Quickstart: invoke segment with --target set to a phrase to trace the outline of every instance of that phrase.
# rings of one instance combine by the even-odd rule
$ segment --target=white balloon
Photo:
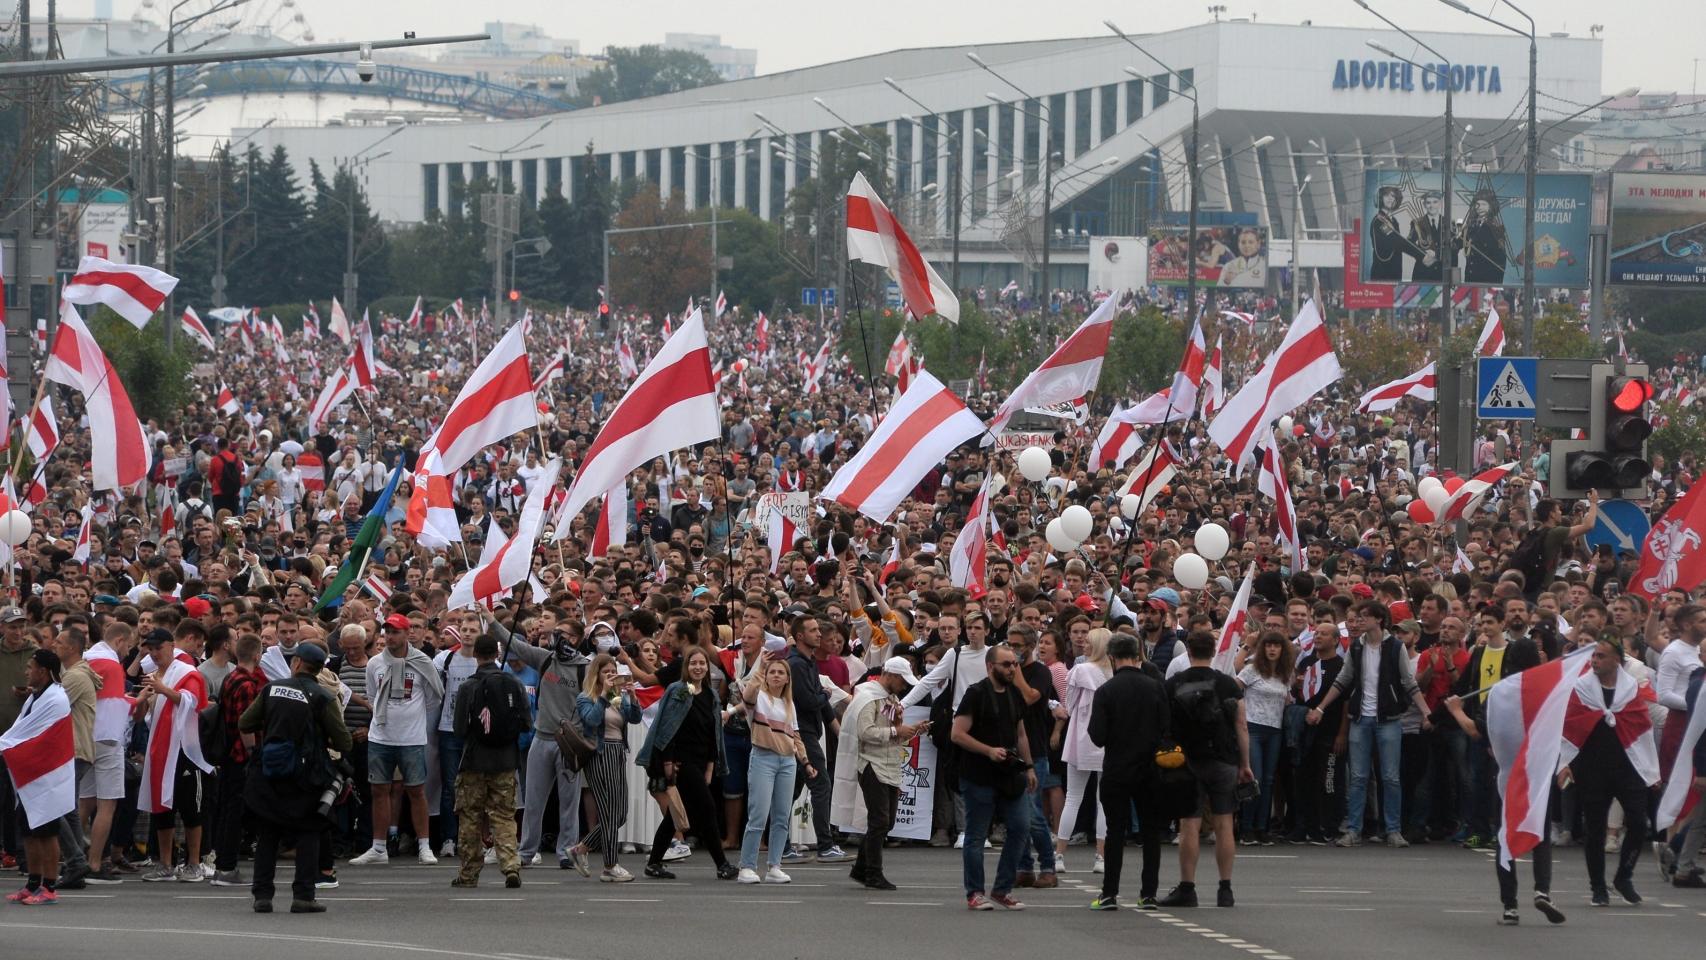
[[[1207,523],[1198,528],[1194,538],[1195,550],[1206,560],[1217,561],[1223,558],[1229,550],[1230,542],[1229,535],[1225,528],[1216,523]]]
[[[29,516],[21,511],[14,509],[0,516],[0,541],[10,546],[15,547],[26,541],[33,530]]]
[[[1052,462],[1048,451],[1039,446],[1030,446],[1021,451],[1017,457],[1017,463],[1020,473],[1030,482],[1039,482],[1048,476],[1052,468]]]
[[[1045,538],[1052,548],[1058,551],[1065,552],[1075,549],[1080,543],[1068,536],[1063,526],[1061,519],[1057,517],[1049,521],[1045,528]]]
[[[1282,438],[1289,438],[1293,435],[1294,422],[1293,418],[1288,415],[1280,417],[1277,424],[1278,431]]]
[[[1136,494],[1132,493],[1122,496],[1120,510],[1123,516],[1129,520],[1136,518],[1141,504],[1141,498]]]
[[[1203,588],[1208,583],[1209,571],[1207,564],[1202,557],[1194,553],[1186,553],[1175,559],[1173,567],[1173,578],[1184,588],[1194,590]]]
[[[1429,510],[1437,517],[1450,495],[1441,484],[1437,484],[1427,491],[1422,498]]]
[[[1416,496],[1426,501],[1429,491],[1435,489],[1443,489],[1443,483],[1434,476],[1429,476],[1424,478],[1417,484],[1416,491]]]
[[[1089,539],[1093,531],[1093,518],[1089,511],[1081,505],[1073,504],[1062,511],[1060,518],[1063,529],[1070,538],[1081,543]]]

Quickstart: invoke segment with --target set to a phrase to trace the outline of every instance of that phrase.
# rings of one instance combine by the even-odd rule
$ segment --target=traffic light
[[[1589,376],[1589,426],[1586,437],[1579,440],[1553,441],[1553,496],[1565,497],[1580,496],[1593,489],[1608,490],[1623,495],[1644,496],[1645,483],[1652,470],[1646,447],[1654,427],[1647,416],[1647,407],[1654,393],[1644,364],[1625,364],[1621,370],[1612,363],[1594,363]]]

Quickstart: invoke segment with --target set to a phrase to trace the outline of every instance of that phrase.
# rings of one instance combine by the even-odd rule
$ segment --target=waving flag
[[[1687,725],[1656,812],[1656,827],[1661,831],[1688,817],[1699,800],[1702,791],[1693,784],[1696,776],[1693,759],[1695,749],[1706,726],[1706,704],[1697,699],[1689,708]]]
[[[593,497],[619,484],[633,470],[669,452],[720,437],[721,418],[702,313],[696,309],[649,363],[616,406],[585,453],[552,538],[556,542],[568,536],[569,522]]]
[[[1435,522],[1447,522],[1461,519],[1473,511],[1488,491],[1517,469],[1519,462],[1512,462],[1480,472],[1467,481],[1443,503]]]
[[[99,257],[85,256],[80,262],[77,272],[63,289],[62,298],[65,302],[80,305],[104,303],[139,329],[144,328],[178,283],[178,279],[149,266],[130,264],[117,264]]]
[[[192,308],[186,306],[181,316],[181,327],[191,338],[210,351],[216,350],[215,341],[210,331]]]
[[[228,385],[221,381],[219,385],[219,390],[217,395],[216,406],[219,411],[229,416],[237,414],[241,410],[241,406]]]
[[[327,382],[310,410],[309,417],[309,427],[311,432],[317,434],[321,432],[335,409],[354,394],[357,388],[356,378],[347,365],[338,370]]]
[[[307,342],[314,342],[321,340],[320,327],[320,322],[317,312],[314,311],[312,303],[309,303],[309,313],[302,316],[302,326],[301,331],[302,339]]]
[[[1257,490],[1275,501],[1275,517],[1279,538],[1288,550],[1291,571],[1295,573],[1306,569],[1295,509],[1279,449],[1279,440],[1272,431],[1265,431],[1261,471],[1258,476]]]
[[[762,357],[769,352],[769,342],[768,319],[762,310],[757,314],[755,341],[755,354]]]
[[[346,345],[351,343],[353,331],[349,320],[343,308],[335,296],[332,298],[331,315],[328,327],[330,332]]]
[[[1344,375],[1332,347],[1331,338],[1314,301],[1306,301],[1279,347],[1270,355],[1257,372],[1229,402],[1208,428],[1210,438],[1226,452],[1240,476],[1255,447],[1260,431],[1267,429],[1274,419],[1296,408]]]
[[[1360,412],[1377,412],[1393,409],[1403,397],[1413,397],[1423,400],[1434,400],[1436,396],[1436,366],[1434,362],[1430,362],[1417,372],[1374,388],[1363,395],[1358,408]]]
[[[953,290],[924,259],[899,222],[879,198],[862,173],[856,173],[848,189],[846,200],[847,246],[849,259],[882,266],[896,280],[908,311],[918,319],[933,313],[948,321],[958,323],[959,305]]]
[[[534,548],[544,522],[545,502],[556,482],[562,466],[561,460],[553,458],[542,475],[529,491],[516,525],[515,536],[493,551],[483,551],[480,564],[463,575],[453,588],[446,604],[449,610],[473,605],[494,597],[502,591],[513,589],[527,579],[531,567]]]
[[[768,547],[770,555],[770,574],[778,574],[781,557],[791,550],[799,535],[797,527],[784,510],[776,508],[770,511],[767,533]]]
[[[543,391],[550,382],[563,376],[565,371],[565,352],[559,351],[534,380],[533,389],[536,394]]]
[[[1216,649],[1211,665],[1215,670],[1230,675],[1236,673],[1233,668],[1238,647],[1241,643],[1248,619],[1248,606],[1252,591],[1256,568],[1254,562],[1248,566],[1246,574],[1232,604],[1218,638]]]
[[[1212,420],[1219,411],[1225,407],[1227,398],[1224,382],[1222,355],[1222,338],[1217,337],[1217,341],[1206,366],[1202,383],[1206,389],[1202,399],[1202,415],[1205,420]]]
[[[1089,470],[1096,471],[1108,467],[1116,470],[1134,455],[1141,446],[1141,439],[1134,424],[1121,420],[1122,407],[1116,406],[1092,445],[1088,463]]]
[[[1495,684],[1486,696],[1487,737],[1498,767],[1498,788],[1502,803],[1499,860],[1507,864],[1534,849],[1545,835],[1549,796],[1560,756],[1569,701],[1574,695],[1576,681],[1589,671],[1591,644],[1570,655],[1513,674]]]
[[[1034,371],[1010,394],[989,423],[988,429],[991,439],[1001,433],[1010,419],[1025,407],[1046,405],[1079,399],[1095,388],[1106,354],[1121,291],[1116,290]]]
[[[1120,497],[1134,493],[1139,496],[1139,505],[1135,516],[1140,517],[1157,499],[1176,474],[1180,462],[1170,443],[1160,437],[1144,457],[1140,458],[1116,494]]]
[[[1506,342],[1506,337],[1501,319],[1498,314],[1496,303],[1489,307],[1488,315],[1477,341],[1477,356],[1492,357],[1501,356]]]
[[[437,455],[437,465],[433,472],[452,474],[466,464],[482,448],[534,427],[537,421],[537,411],[533,399],[533,385],[524,338],[525,325],[519,322],[509,329],[465,383],[438,429],[421,449],[422,456]]]
[[[417,330],[421,327],[423,320],[423,300],[422,296],[418,295],[406,320],[406,326],[412,330]]]
[[[52,394],[44,391],[41,395],[41,401],[31,413],[26,434],[26,443],[32,457],[39,463],[49,457],[60,444],[61,438],[52,402]]]
[[[639,368],[631,347],[624,339],[619,343],[617,351],[619,371],[623,377],[631,379],[639,375]]]
[[[455,511],[451,476],[433,472],[433,464],[426,458],[417,460],[418,468],[412,478],[413,492],[407,508],[405,528],[421,546],[431,549],[441,549],[461,540],[460,526]]]
[[[898,535],[891,538],[891,549],[889,555],[880,571],[878,580],[879,584],[886,585],[889,579],[901,567],[901,548],[902,538]]]
[[[906,336],[904,327],[898,333],[885,360],[885,373],[890,376],[897,376],[906,365],[911,356],[911,345]]]
[[[356,335],[354,348],[348,367],[354,378],[358,389],[377,392],[374,382],[377,372],[375,368],[376,360],[370,325],[365,311],[360,328]]]
[[[820,496],[861,513],[879,523],[884,523],[903,499],[952,449],[984,432],[984,425],[964,402],[927,371],[920,371],[913,384],[896,402],[858,453],[840,468]]]
[[[76,807],[75,742],[70,702],[61,685],[53,684],[23,705],[23,711],[4,735],[0,735],[0,753],[29,827],[33,830],[71,812]]]
[[[990,513],[988,502],[989,481],[987,476],[969,509],[965,523],[955,540],[949,554],[951,584],[967,590],[973,598],[982,597],[986,591],[986,567]]]
[[[1644,543],[1638,566],[1631,578],[1629,590],[1650,599],[1674,588],[1693,592],[1706,578],[1706,550],[1701,550],[1706,537],[1706,483],[1695,481],[1684,496],[1675,503],[1654,526]]]
[[[152,451],[121,380],[69,300],[62,305],[62,315],[57,334],[42,373],[46,379],[75,388],[84,398],[91,436],[92,487],[97,490],[116,489],[136,484],[145,478],[152,463]]]
[[[727,310],[728,304],[723,291],[719,290],[716,298],[714,312],[714,319],[721,319]]]
[[[315,611],[342,601],[342,594],[350,585],[359,581],[370,558],[372,548],[376,545],[385,526],[385,518],[403,471],[403,459],[399,457],[384,488],[363,520],[335,576],[327,582],[321,596],[314,607]]]
[[[607,557],[611,548],[627,544],[628,512],[627,485],[623,482],[607,492],[597,519],[587,557],[591,560],[601,560]]]
[[[73,560],[86,569],[89,563],[91,546],[91,523],[93,515],[93,511],[90,505],[86,504],[81,511],[81,521],[72,556]]]

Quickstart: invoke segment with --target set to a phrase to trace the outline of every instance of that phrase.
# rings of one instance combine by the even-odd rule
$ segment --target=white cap
[[[915,685],[919,682],[912,670],[910,662],[905,657],[891,657],[884,662],[882,669],[883,674],[890,674],[898,676],[906,680],[909,685]]]

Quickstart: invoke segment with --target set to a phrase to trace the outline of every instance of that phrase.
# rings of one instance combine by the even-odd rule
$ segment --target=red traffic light
[[[508,292],[508,299],[513,302],[518,301],[520,297],[519,291],[513,289]]]
[[[1638,412],[1653,396],[1653,386],[1645,379],[1633,377],[1625,377],[1613,380],[1609,396],[1610,403],[1613,409],[1622,413],[1630,414]]]

